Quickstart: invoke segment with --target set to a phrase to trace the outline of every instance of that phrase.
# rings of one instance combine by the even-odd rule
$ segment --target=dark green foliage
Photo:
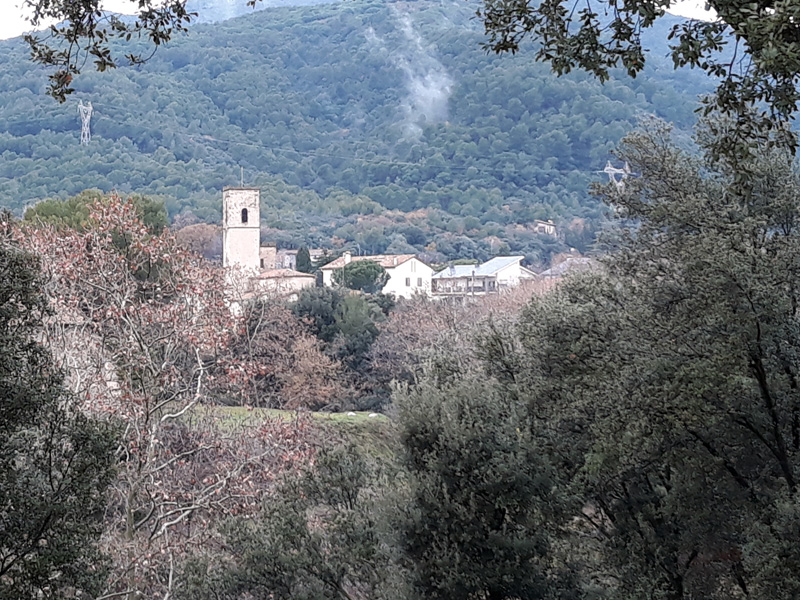
[[[771,576],[765,585],[760,571],[772,561],[764,560],[792,534],[791,517],[758,544],[760,550],[749,555],[743,549],[753,541],[743,526],[766,527],[796,499],[800,464],[800,398],[797,385],[799,334],[796,316],[800,236],[796,198],[800,192],[800,179],[789,155],[763,149],[754,160],[736,163],[693,160],[670,143],[668,128],[654,123],[643,133],[629,137],[622,150],[642,176],[624,197],[614,199],[625,217],[636,222],[621,235],[612,271],[628,290],[628,315],[649,327],[635,329],[642,355],[623,361],[635,369],[637,383],[649,372],[643,395],[633,389],[625,395],[637,406],[630,409],[629,423],[650,421],[661,439],[650,436],[636,451],[636,461],[659,458],[650,468],[643,463],[638,475],[654,481],[659,470],[669,483],[666,493],[656,503],[673,522],[674,561],[683,552],[711,553],[740,548],[741,560],[735,551],[729,553],[730,573],[700,582],[693,581],[691,568],[683,576],[682,587],[710,586],[704,597],[729,595],[733,585],[765,598],[792,598],[800,592],[794,575],[798,554],[783,554],[782,577]],[[628,368],[616,372],[624,381]]]
[[[553,469],[532,438],[532,424],[522,403],[480,380],[460,372],[460,381],[448,385],[436,376],[400,397],[401,438],[410,482],[410,503],[402,534],[403,549],[413,565],[413,583],[419,598],[442,599],[483,598],[494,600],[579,597],[567,577],[563,576],[553,557],[550,540],[558,522]]]
[[[601,204],[587,195],[587,183],[598,178],[616,142],[634,126],[637,114],[654,113],[688,130],[694,122],[695,95],[712,88],[699,73],[675,73],[656,51],[652,69],[631,83],[613,79],[601,86],[583,73],[556,79],[547,67],[524,60],[499,59],[482,52],[471,8],[463,3],[392,5],[360,0],[327,6],[271,9],[220,24],[199,26],[162,47],[146,65],[98,74],[85,71],[76,81],[76,96],[94,103],[91,145],[79,145],[79,126],[74,102],[59,107],[43,94],[47,76],[27,61],[20,41],[0,42],[0,105],[4,106],[0,127],[0,203],[20,213],[27,204],[43,198],[72,196],[89,187],[165,198],[170,217],[190,210],[202,221],[219,223],[221,187],[239,183],[241,165],[248,183],[264,188],[262,212],[266,236],[288,247],[328,247],[334,235],[367,252],[422,250],[434,241],[446,258],[489,258],[493,248],[486,236],[497,236],[513,252],[546,262],[550,254],[566,248],[524,227],[534,219],[554,219],[558,225],[580,216],[593,233],[603,218]],[[425,116],[413,111],[416,80],[439,85],[447,114]],[[413,77],[400,65],[410,65]]]
[[[336,327],[338,332],[336,355],[341,360],[353,371],[358,371],[363,366],[372,343],[377,339],[379,332],[376,325],[377,321],[383,320],[384,315],[379,306],[362,296],[349,294],[342,298],[336,309],[335,318]]]
[[[379,515],[375,500],[377,480],[373,471],[353,447],[340,446],[320,452],[314,465],[297,478],[286,482],[266,503],[256,519],[234,519],[223,528],[226,558],[220,569],[219,556],[212,561],[194,560],[186,568],[186,585],[181,597],[195,599],[274,598],[278,600],[351,600],[358,597],[378,598],[380,590],[393,571],[384,544],[380,543],[376,520]],[[394,598],[399,590],[391,589]]]
[[[104,199],[107,195],[97,190],[85,190],[76,196],[63,200],[57,198],[44,200],[25,210],[24,220],[31,222],[42,222],[61,228],[69,228],[82,231],[89,225],[89,215],[91,205]],[[131,196],[139,218],[152,234],[159,235],[168,224],[166,209],[163,201],[154,200],[140,195]]]
[[[338,290],[328,287],[315,287],[302,290],[297,300],[292,306],[293,313],[307,324],[314,335],[324,342],[329,344],[333,342],[338,333],[336,321],[337,308],[344,298],[344,294]]]
[[[300,272],[307,273],[312,273],[314,269],[310,256],[309,251],[307,247],[303,246],[298,251],[296,258],[296,270]]]
[[[797,478],[800,471],[800,401],[796,382],[800,341],[796,315],[800,239],[796,224],[800,176],[791,169],[791,158],[771,150],[745,165],[710,161],[691,156],[673,143],[667,126],[650,122],[644,130],[627,138],[621,154],[642,177],[629,181],[624,193],[606,190],[621,220],[618,232],[608,239],[607,275],[577,279],[528,307],[516,336],[492,335],[480,346],[486,369],[497,381],[496,387],[525,401],[536,420],[535,435],[578,502],[572,550],[583,560],[583,582],[603,582],[608,598],[718,599],[747,598],[790,600],[800,593],[796,571],[800,558],[793,544],[799,524]]]
[[[388,281],[389,276],[385,269],[377,263],[367,260],[353,261],[347,264],[342,268],[336,270],[333,274],[333,279],[336,284],[352,290],[360,291],[369,294],[375,294],[381,291]]]
[[[359,371],[364,367],[369,350],[379,333],[376,324],[385,318],[384,309],[389,311],[390,307],[385,297],[381,295],[369,297],[347,293],[328,287],[303,289],[298,299],[292,306],[292,311],[300,320],[305,322],[313,333],[325,344],[326,351],[332,356],[340,360],[352,371]]]
[[[675,67],[688,66],[701,69],[719,82],[716,95],[705,100],[706,114],[718,110],[737,118],[746,116],[753,107],[768,106],[757,118],[758,128],[769,131],[771,118],[789,119],[797,111],[800,64],[800,50],[797,45],[799,9],[796,4],[771,0],[755,3],[744,3],[737,0],[710,0],[704,5],[717,13],[706,13],[707,21],[689,20],[678,22],[669,30],[659,32],[670,41],[670,54]],[[588,71],[603,81],[611,77],[611,69],[620,67],[632,77],[636,77],[651,59],[643,32],[656,26],[672,3],[668,0],[639,0],[623,3],[594,0],[578,7],[570,1],[559,0],[535,3],[524,0],[485,0],[478,13],[489,36],[488,47],[497,53],[518,51],[522,40],[528,37],[537,43],[536,58],[550,64],[558,75],[569,73],[576,68]],[[737,139],[746,140],[752,132],[746,124]]]
[[[159,236],[168,224],[167,213],[164,201],[150,198],[135,193],[131,197],[136,207],[138,216],[151,234]]]
[[[370,296],[369,300],[383,312],[384,316],[388,316],[391,311],[396,305],[396,300],[393,294],[389,294],[377,293]]]
[[[61,376],[53,367],[50,355],[36,340],[42,333],[42,321],[48,313],[46,301],[40,290],[43,284],[34,259],[20,251],[10,239],[8,215],[0,216],[0,598],[4,600],[27,598],[63,598],[76,592],[93,597],[102,587],[104,576],[104,562],[97,549],[105,503],[104,491],[112,478],[115,437],[107,426],[95,422],[80,413],[62,387]]]

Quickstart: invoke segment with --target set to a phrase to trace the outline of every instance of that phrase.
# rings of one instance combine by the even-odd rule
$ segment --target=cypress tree
[[[310,256],[309,250],[304,246],[299,249],[296,258],[296,270],[300,272],[307,273],[312,273],[314,269]]]

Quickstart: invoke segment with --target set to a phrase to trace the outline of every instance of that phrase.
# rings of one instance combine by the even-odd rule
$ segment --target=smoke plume
[[[402,103],[403,121],[407,136],[415,138],[419,137],[425,124],[447,121],[449,99],[453,85],[453,81],[435,55],[435,49],[427,44],[415,29],[409,15],[399,15],[399,38],[395,44],[396,48],[389,49],[385,40],[377,35],[371,27],[366,33],[368,42],[387,54],[390,61],[403,72],[406,95]]]

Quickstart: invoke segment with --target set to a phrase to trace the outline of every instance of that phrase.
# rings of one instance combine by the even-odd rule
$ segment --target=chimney
[[[350,251],[346,251],[343,254],[344,262],[345,266],[351,262],[352,256]]]
[[[398,258],[399,257],[395,256],[393,258],[393,266],[397,266],[398,262]]]

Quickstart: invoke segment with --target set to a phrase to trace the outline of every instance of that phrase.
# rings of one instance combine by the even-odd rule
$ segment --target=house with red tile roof
[[[421,294],[429,296],[431,291],[431,278],[433,274],[433,269],[413,254],[386,255],[354,256],[349,251],[321,268],[323,276],[323,285],[332,287],[336,285],[333,278],[335,272],[352,262],[369,260],[378,264],[383,267],[389,276],[389,280],[381,291],[385,294],[391,294],[396,297],[409,298]]]

